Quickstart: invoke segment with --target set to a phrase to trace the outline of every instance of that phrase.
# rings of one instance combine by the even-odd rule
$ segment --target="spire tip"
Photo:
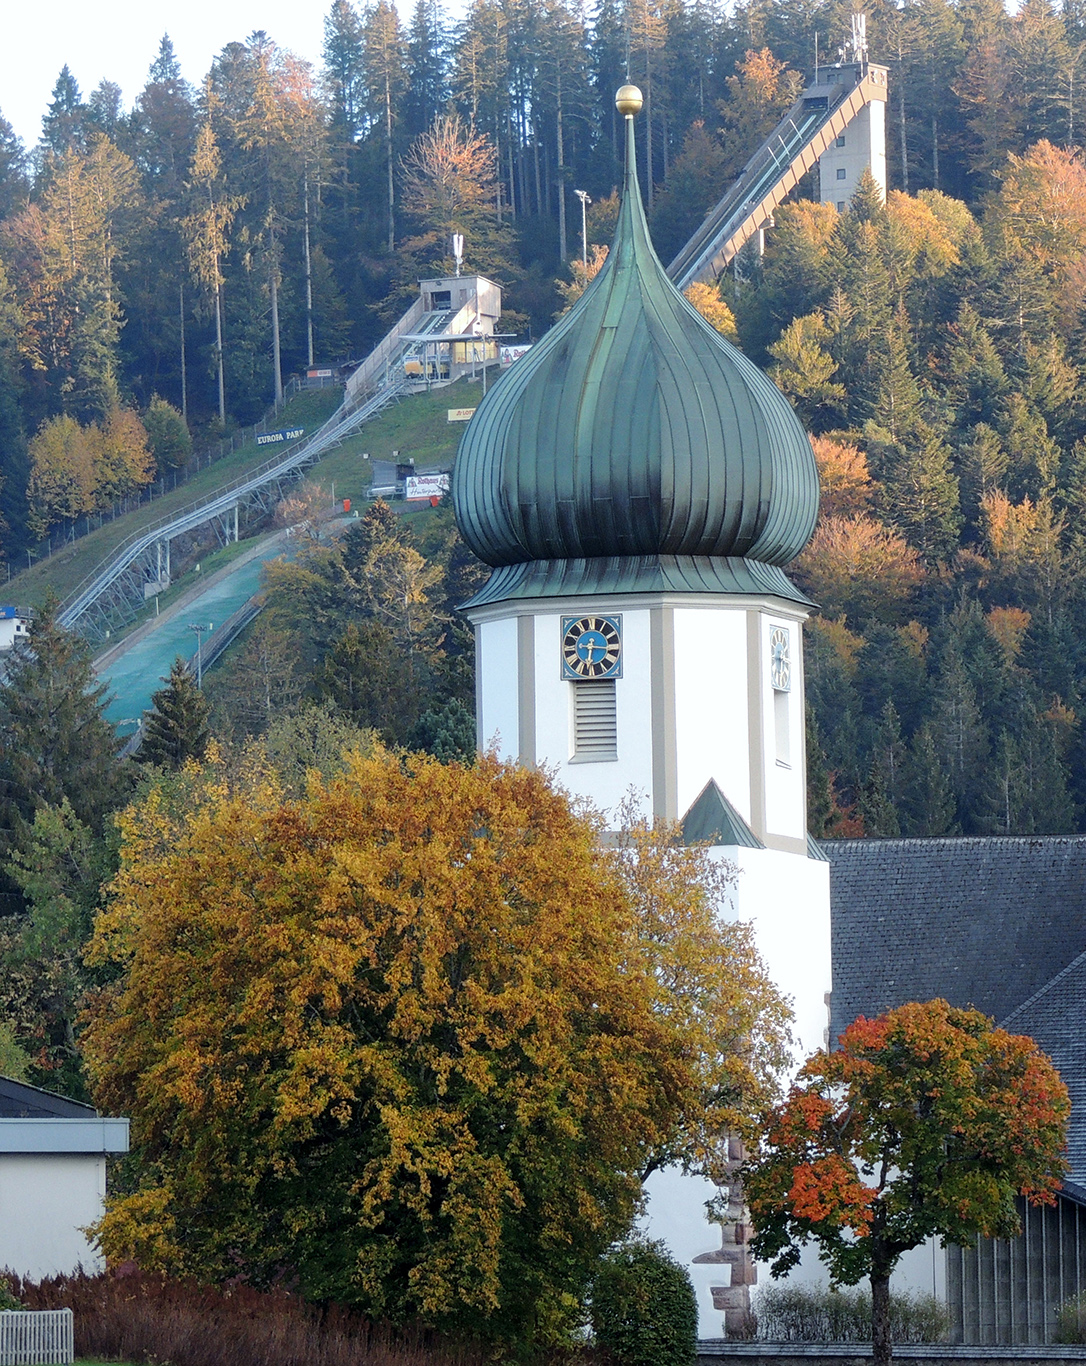
[[[636,86],[629,83],[619,88],[616,94],[615,101],[616,107],[620,113],[630,118],[639,113],[643,105],[642,91]]]

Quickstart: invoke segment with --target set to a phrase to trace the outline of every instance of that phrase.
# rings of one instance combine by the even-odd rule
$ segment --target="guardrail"
[[[74,1325],[72,1309],[34,1311],[22,1310],[0,1312],[0,1366],[66,1366],[74,1361]]]
[[[207,497],[129,535],[65,600],[57,617],[63,627],[81,629],[75,623],[101,600],[103,604],[110,601],[105,595],[115,589],[122,605],[115,614],[117,620],[130,620],[142,598],[145,573],[140,559],[173,538],[234,510],[237,536],[237,510],[243,502],[263,502],[270,488],[298,478],[328,451],[337,447],[365,421],[396,399],[406,386],[403,382],[380,387],[360,406],[348,412],[346,402],[313,435],[298,443],[289,454],[282,454]]]

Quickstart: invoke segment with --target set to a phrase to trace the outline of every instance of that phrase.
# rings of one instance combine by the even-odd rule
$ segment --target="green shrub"
[[[870,1292],[862,1288],[833,1290],[825,1287],[769,1285],[759,1291],[754,1306],[758,1339],[769,1341],[832,1342],[870,1342],[872,1335],[872,1313]],[[891,1294],[891,1338],[897,1344],[935,1342],[944,1339],[949,1327],[949,1320],[945,1309],[935,1297],[919,1294]]]
[[[1079,1344],[1086,1343],[1086,1290],[1063,1302],[1057,1311],[1057,1325],[1056,1342],[1066,1344]]]
[[[661,1243],[637,1240],[614,1249],[604,1258],[594,1279],[591,1303],[591,1322],[597,1345],[611,1355],[621,1366],[689,1366],[695,1359],[697,1336],[697,1307],[693,1288],[686,1270],[673,1260]]]
[[[0,1311],[16,1311],[21,1310],[25,1307],[20,1300],[13,1294],[9,1282],[4,1276],[0,1275]]]

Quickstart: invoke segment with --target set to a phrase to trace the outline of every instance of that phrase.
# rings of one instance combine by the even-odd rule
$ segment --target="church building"
[[[846,848],[828,854],[807,836],[802,630],[814,607],[784,573],[814,532],[820,490],[810,442],[787,400],[766,376],[707,323],[670,282],[651,244],[637,181],[634,126],[641,92],[625,85],[616,100],[626,126],[626,179],[615,239],[605,265],[574,306],[483,400],[461,443],[451,484],[460,534],[493,573],[464,609],[476,632],[478,741],[521,763],[545,765],[567,791],[612,814],[632,792],[650,815],[680,821],[687,839],[703,841],[738,870],[729,913],[752,923],[763,960],[794,1012],[799,1057],[829,1043],[831,990],[836,1024],[844,1027],[837,1001],[866,1005],[877,995],[883,1009],[917,997],[858,988],[861,957],[843,952],[831,975],[831,867],[874,867]],[[701,1337],[714,1339],[744,1326],[760,1270],[751,1262],[740,1203],[723,1226],[706,1221],[704,1203],[718,1192],[707,1182],[672,1171],[655,1174],[648,1186],[648,1232],[665,1240],[695,1282]],[[969,1265],[942,1261],[935,1285],[931,1268],[940,1250],[921,1249],[906,1279],[920,1288],[968,1297]],[[869,887],[846,905],[849,932],[869,932]],[[976,1341],[978,1329],[962,1310],[958,1340]],[[1066,1245],[1081,1258],[1077,1221]]]

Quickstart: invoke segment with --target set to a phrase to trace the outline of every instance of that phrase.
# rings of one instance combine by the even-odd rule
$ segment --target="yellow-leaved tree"
[[[713,913],[722,873],[676,835],[633,822],[615,849],[600,848],[598,822],[574,811],[542,774],[483,757],[472,768],[379,750],[348,755],[345,776],[325,782],[313,773],[306,796],[291,801],[259,767],[232,778],[216,759],[152,786],[123,816],[121,866],[92,942],[90,959],[114,979],[90,1005],[84,1044],[98,1104],[132,1116],[134,1160],[98,1231],[108,1257],[208,1279],[243,1274],[260,1284],[286,1273],[310,1296],[353,1303],[373,1316],[513,1343],[540,1342],[562,1331],[602,1250],[631,1226],[645,1175],[664,1160],[711,1166],[720,1134],[744,1131],[770,1091],[786,1038],[786,1011],[767,979],[744,926],[718,923]]]

